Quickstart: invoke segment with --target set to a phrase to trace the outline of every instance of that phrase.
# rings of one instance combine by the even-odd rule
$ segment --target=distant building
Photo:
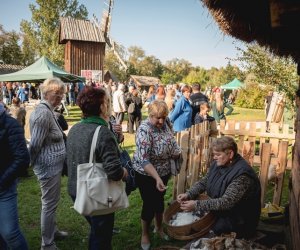
[[[76,75],[81,75],[81,70],[98,70],[102,71],[102,81],[103,79],[103,70],[105,51],[105,41],[102,30],[93,23],[87,20],[82,20],[76,19],[69,17],[60,17],[59,40],[59,44],[65,44],[65,63],[64,67],[66,71]]]
[[[17,65],[6,64],[0,63],[0,75],[5,74],[13,73],[18,71],[24,68],[25,68],[25,66]]]
[[[159,84],[161,84],[161,83],[160,79],[156,77],[144,76],[130,75],[130,81],[132,81],[133,82],[135,86],[139,87],[141,90],[145,90],[148,91],[149,87],[152,86]]]

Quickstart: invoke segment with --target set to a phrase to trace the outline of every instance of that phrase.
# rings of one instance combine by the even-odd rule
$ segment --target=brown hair
[[[192,91],[191,87],[187,85],[184,85],[181,89],[181,91],[182,93],[187,92],[187,91],[191,93]]]
[[[166,93],[164,87],[165,86],[160,85],[156,90],[156,99],[164,100],[166,95]]]
[[[21,102],[20,98],[16,97],[15,96],[12,100],[12,104],[16,105],[17,107]]]
[[[91,86],[86,86],[79,94],[77,98],[77,103],[81,110],[82,110],[83,116],[84,117],[95,116],[99,116],[101,113],[101,105],[104,104],[105,98],[107,95],[105,90],[101,88],[95,88]]]
[[[228,136],[223,136],[221,137],[216,139],[212,144],[212,149],[218,152],[228,152],[228,150],[232,150],[234,153],[235,156],[237,153],[237,145],[233,138]]]

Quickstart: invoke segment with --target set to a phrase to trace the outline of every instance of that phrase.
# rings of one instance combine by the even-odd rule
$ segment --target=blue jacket
[[[192,113],[193,111],[190,102],[183,96],[182,95],[178,101],[177,100],[175,106],[171,113],[170,112],[169,117],[171,121],[173,124],[173,128],[175,132],[178,132],[187,129],[185,128],[190,128],[192,124]]]
[[[1,153],[0,162],[0,191],[7,189],[15,180],[19,176],[23,175],[26,171],[29,165],[30,160],[29,153],[27,148],[23,128],[19,124],[16,119],[13,118],[5,112],[0,112],[0,155]]]

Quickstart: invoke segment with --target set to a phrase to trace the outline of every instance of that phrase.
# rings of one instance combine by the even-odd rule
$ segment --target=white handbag
[[[91,147],[89,159],[89,163],[85,163],[77,165],[77,192],[75,201],[74,205],[74,209],[79,213],[86,216],[101,215],[112,213],[120,209],[127,208],[129,204],[128,198],[125,191],[125,184],[121,180],[117,181],[109,180],[102,166],[102,163],[95,163],[95,149],[98,136],[101,126],[98,126],[94,133]]]

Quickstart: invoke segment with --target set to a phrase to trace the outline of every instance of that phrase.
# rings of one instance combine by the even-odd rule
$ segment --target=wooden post
[[[264,200],[266,192],[268,181],[268,169],[270,164],[271,152],[271,144],[267,143],[263,143],[262,146],[261,164],[260,169],[260,176],[259,176],[261,187],[261,206],[264,207]]]
[[[243,135],[239,135],[238,147],[238,151],[241,155],[243,153],[244,141],[245,136]],[[239,130],[241,131],[245,131],[246,129],[246,122],[240,122],[239,125]]]
[[[272,146],[272,148],[271,153],[275,155],[277,158],[278,154],[278,151],[279,139],[275,138],[270,138],[269,144],[270,142]],[[271,123],[270,126],[270,133],[278,134],[279,132],[279,124],[277,123]]]
[[[254,156],[254,144],[255,146],[254,142],[246,141],[244,141],[243,144],[242,151],[242,155],[245,160],[251,165],[249,166],[253,166]]]
[[[175,195],[185,192],[186,179],[187,171],[188,158],[189,140],[189,131],[182,131],[181,134],[180,141],[180,145],[182,149],[182,154],[183,160],[180,172],[178,176],[177,187],[175,187],[176,189],[177,194]],[[173,199],[176,199],[176,195],[175,198],[173,195]],[[173,194],[174,196],[174,191]]]
[[[276,183],[275,186],[273,198],[273,203],[277,205],[280,205],[282,192],[283,187],[284,175],[287,163],[288,149],[288,142],[286,141],[281,141],[279,147],[278,163]]]

